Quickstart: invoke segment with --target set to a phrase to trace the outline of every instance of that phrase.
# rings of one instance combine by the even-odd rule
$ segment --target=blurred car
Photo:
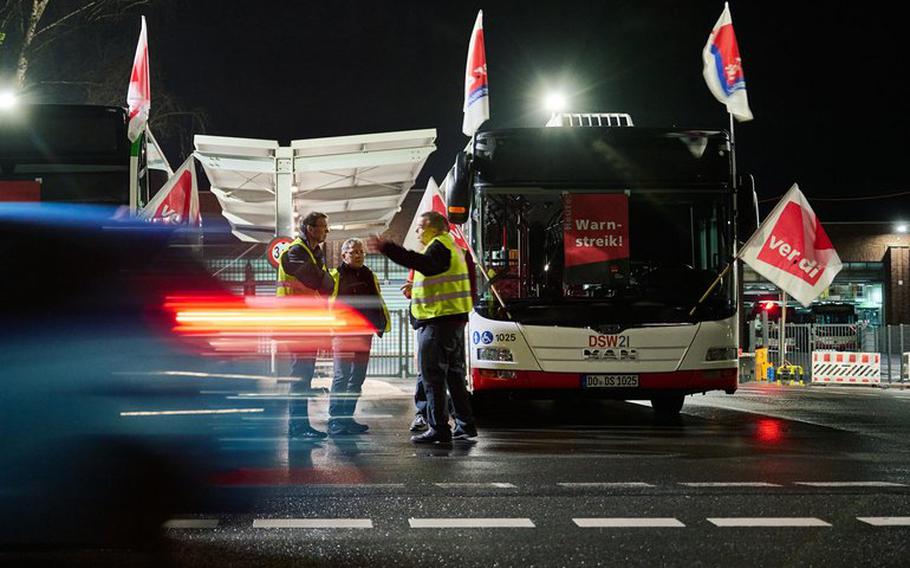
[[[165,400],[187,406],[198,393],[186,380],[149,378],[143,371],[182,366],[193,353],[176,342],[162,304],[164,295],[173,290],[217,292],[220,287],[184,249],[173,247],[175,230],[112,220],[112,209],[44,204],[0,204],[0,250],[4,268],[0,293],[0,429],[5,444],[0,459],[0,513],[17,521],[1,524],[0,541],[5,544],[47,543],[140,544],[153,540],[162,522],[176,511],[187,510],[200,495],[209,467],[218,466],[204,428],[191,430],[180,420],[137,421],[120,414],[144,406],[166,405]]]
[[[205,510],[209,479],[230,465],[216,440],[241,423],[235,412],[249,410],[223,397],[205,397],[192,373],[170,371],[217,369],[227,375],[238,355],[254,357],[263,340],[277,341],[287,350],[301,342],[328,341],[328,335],[345,325],[353,333],[364,333],[362,316],[339,305],[328,315],[323,307],[289,303],[275,304],[272,298],[247,299],[228,295],[197,258],[194,234],[136,221],[115,220],[110,208],[46,204],[0,204],[0,254],[4,267],[0,288],[0,428],[4,445],[0,457],[0,515],[15,522],[0,522],[0,545],[59,543],[144,545],[156,541],[162,522],[176,514]]]

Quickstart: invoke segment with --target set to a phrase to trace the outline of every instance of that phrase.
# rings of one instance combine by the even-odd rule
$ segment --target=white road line
[[[280,422],[288,422],[288,416],[251,416],[249,417],[243,417],[242,420],[249,421],[258,421],[265,422],[269,421]],[[358,414],[355,418],[367,420],[395,418],[397,415],[385,414]]]
[[[820,519],[811,517],[760,517],[756,518],[736,517],[728,518],[707,518],[709,522],[719,527],[830,527],[830,524]]]
[[[219,524],[219,519],[173,519],[166,521],[162,526],[167,529],[183,529],[206,528],[216,528]]]
[[[411,528],[535,528],[534,523],[528,518],[413,518],[409,518],[409,524]]]
[[[298,518],[296,519],[254,519],[252,527],[257,528],[337,528],[368,529],[373,528],[372,519],[330,519],[308,518]]]
[[[799,485],[817,487],[905,487],[906,485],[901,483],[874,481],[858,481],[856,482],[794,482],[794,484]]]
[[[857,520],[873,526],[910,526],[910,517],[857,517]]]
[[[579,527],[584,528],[644,528],[667,527],[685,527],[685,525],[677,519],[673,518],[572,518],[573,522]]]
[[[317,489],[321,488],[334,489],[378,489],[401,488],[405,487],[405,483],[362,483],[340,484],[326,484],[315,483],[306,485],[310,489]]]
[[[556,484],[561,487],[572,488],[642,488],[655,487],[654,485],[644,482],[565,482],[561,482]]]
[[[681,482],[680,485],[692,487],[781,487],[781,485],[767,482]]]
[[[513,489],[517,487],[512,483],[498,482],[478,483],[466,482],[454,482],[452,483],[435,483],[436,486],[447,489],[458,488],[508,488]]]
[[[237,414],[244,413],[259,413],[264,412],[264,408],[240,408],[236,409],[210,409],[188,410],[145,411],[120,412],[119,415],[122,417],[151,416],[191,415]]]

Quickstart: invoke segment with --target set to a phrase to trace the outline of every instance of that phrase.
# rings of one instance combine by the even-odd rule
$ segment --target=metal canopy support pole
[[[296,237],[293,201],[293,179],[294,175],[293,160],[293,149],[286,147],[278,147],[276,151],[275,169],[276,185],[276,236]]]

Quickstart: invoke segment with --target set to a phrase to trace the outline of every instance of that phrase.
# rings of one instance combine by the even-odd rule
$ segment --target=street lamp
[[[564,111],[566,107],[566,99],[565,95],[559,92],[551,92],[545,98],[545,109],[554,114]]]
[[[559,114],[565,110],[567,103],[566,97],[560,92],[552,92],[547,94],[544,100],[544,106],[546,110],[550,112],[550,118],[546,126],[562,126],[557,117]]]
[[[895,227],[895,232],[904,234],[908,232],[908,225],[905,223],[898,223]]]
[[[0,91],[0,111],[9,110],[16,106],[17,100],[15,93],[11,91]]]

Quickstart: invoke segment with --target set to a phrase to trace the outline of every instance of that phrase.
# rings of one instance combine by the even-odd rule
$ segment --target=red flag
[[[144,130],[149,117],[150,105],[150,86],[146,19],[142,16],[140,34],[135,55],[128,89],[127,102],[129,109],[128,137],[131,142],[135,142]]]
[[[194,157],[191,155],[142,210],[138,216],[153,223],[172,224],[183,224],[196,227],[201,226],[201,217],[199,209],[197,181],[196,177]]]
[[[828,287],[842,267],[841,261],[819,220],[799,188],[795,183],[742,249],[740,257],[757,272],[799,301],[806,307]]]
[[[416,233],[417,226],[419,225],[421,214],[431,211],[435,211],[447,217],[447,211],[444,197],[432,177],[428,181],[427,187],[410,226],[402,244],[406,248],[413,250],[421,250],[423,245],[419,240]],[[450,234],[453,238],[457,246],[465,250],[469,249],[462,229],[457,225],[450,223]]]
[[[489,95],[482,13],[482,9],[478,13],[470,39],[465,72],[465,88],[463,110],[463,133],[468,136],[473,136],[481,124],[490,117],[489,102]]]

